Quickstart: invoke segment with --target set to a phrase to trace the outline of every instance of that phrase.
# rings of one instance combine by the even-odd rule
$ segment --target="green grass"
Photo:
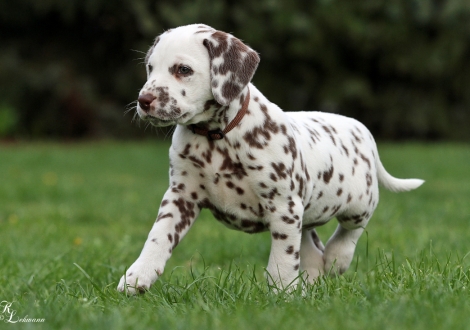
[[[470,194],[470,147],[466,145],[381,144],[379,148],[382,160],[389,172],[398,177],[418,177],[426,180],[426,184],[414,192],[395,194],[381,189],[381,202],[358,245],[354,262],[346,274],[337,278],[326,278],[307,288],[307,293],[271,294],[262,275],[269,253],[269,234],[248,235],[227,229],[204,212],[168,262],[164,274],[146,295],[128,297],[115,291],[120,275],[138,256],[158,210],[158,206],[168,182],[168,143],[155,141],[126,143],[107,142],[75,144],[22,144],[0,145],[0,300],[10,301],[17,317],[45,318],[42,324],[23,323],[16,327],[37,329],[331,329],[467,329],[470,312],[470,246],[469,242]],[[319,230],[324,243],[336,226],[334,220]],[[0,329],[15,327],[0,321]]]

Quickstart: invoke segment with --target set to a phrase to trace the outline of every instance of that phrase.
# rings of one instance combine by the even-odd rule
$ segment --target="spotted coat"
[[[259,55],[238,39],[229,34],[215,30],[205,25],[196,24],[173,29],[157,37],[146,58],[148,80],[140,92],[137,109],[139,116],[157,126],[177,125],[170,150],[170,185],[162,200],[157,218],[140,256],[121,279],[118,289],[124,291],[127,284],[128,292],[145,291],[162,274],[166,262],[175,248],[195,221],[201,209],[209,209],[217,220],[230,228],[250,233],[270,231],[272,240],[267,271],[269,284],[286,287],[297,283],[299,271],[311,282],[324,273],[341,274],[349,267],[357,241],[373,213],[379,200],[378,183],[393,191],[404,191],[416,188],[423,182],[418,179],[397,179],[388,174],[380,162],[375,142],[366,127],[356,120],[338,115],[318,112],[284,112],[276,105],[272,103],[250,82],[259,63]],[[212,140],[192,132],[187,125],[196,125],[210,130],[225,127],[231,122],[245,102],[249,94],[248,111],[239,124],[222,139]],[[314,229],[335,217],[339,224],[334,234],[324,246]]]

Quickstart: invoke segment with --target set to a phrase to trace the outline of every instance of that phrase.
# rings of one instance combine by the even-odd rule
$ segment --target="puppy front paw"
[[[160,270],[156,270],[150,267],[139,267],[138,265],[134,264],[127,270],[126,274],[122,276],[118,285],[117,290],[121,292],[125,292],[130,295],[134,295],[138,293],[144,293],[149,290],[151,286],[158,278],[162,273]]]

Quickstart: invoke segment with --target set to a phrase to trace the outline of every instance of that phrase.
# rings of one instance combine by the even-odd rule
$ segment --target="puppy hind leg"
[[[346,229],[339,224],[335,232],[326,244],[324,255],[325,267],[325,272],[333,276],[343,274],[348,269],[353,258],[357,242],[365,228],[361,227],[352,229]]]
[[[324,270],[325,268],[323,254],[324,256],[324,247],[319,237],[314,229],[309,230],[303,230],[302,233],[300,255],[300,268],[304,273],[304,279],[310,283],[314,283],[316,279],[320,276],[324,274]]]

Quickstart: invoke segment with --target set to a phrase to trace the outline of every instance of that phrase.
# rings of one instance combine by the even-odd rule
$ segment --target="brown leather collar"
[[[188,128],[194,133],[199,135],[206,136],[210,140],[220,140],[224,138],[226,134],[232,130],[242,119],[246,113],[249,105],[250,97],[250,93],[249,88],[243,103],[242,108],[238,112],[234,119],[226,126],[224,130],[218,129],[210,130],[196,126],[195,124],[188,125]]]

